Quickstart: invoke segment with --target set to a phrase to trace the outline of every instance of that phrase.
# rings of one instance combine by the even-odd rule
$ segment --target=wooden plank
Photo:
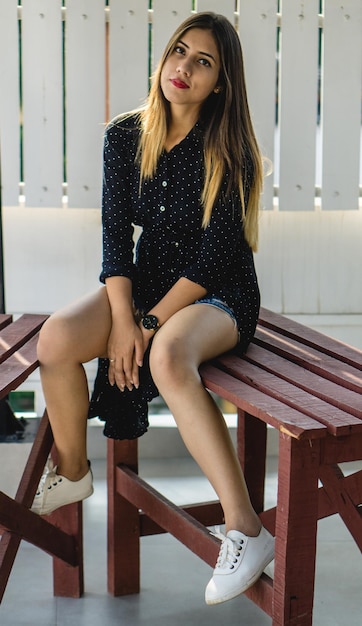
[[[272,329],[282,335],[296,340],[305,345],[312,347],[317,347],[319,351],[329,355],[362,371],[362,350],[355,348],[312,329],[287,317],[264,308],[260,308],[259,325]]]
[[[191,0],[153,0],[152,29],[152,60],[151,67],[154,72],[160,60],[166,45],[176,28],[191,14],[192,4]]]
[[[117,491],[136,507],[145,513],[197,555],[214,568],[217,559],[220,543],[204,526],[157,491],[126,466],[118,466],[116,472]]]
[[[356,507],[362,504],[362,470],[360,470],[351,475],[345,476],[343,480],[344,488],[348,493],[348,496]],[[330,497],[324,487],[319,487],[319,494],[318,517],[320,519],[339,513],[337,508],[335,499]]]
[[[322,128],[323,132],[322,163],[322,208],[329,210],[357,210],[359,205],[359,173],[361,118],[362,40],[361,36],[362,20],[362,5],[360,0],[347,0],[342,3],[338,0],[328,0],[324,5],[322,97]]]
[[[30,374],[38,367],[38,363],[36,351],[38,336],[36,335],[30,339],[26,345],[20,348],[1,365],[0,380],[0,397],[5,397],[9,392],[14,390],[27,379]]]
[[[219,540],[212,536],[207,528],[194,519],[185,511],[159,493],[128,468],[123,465],[116,468],[117,484],[117,491],[137,508],[142,510],[147,516],[152,518],[164,529],[169,532],[194,553],[212,567],[215,565],[219,550],[220,544]],[[272,582],[269,576],[263,574],[256,584],[244,594],[249,597],[265,611],[270,615],[272,604]]]
[[[23,93],[24,145],[24,172],[26,205],[33,207],[62,207],[63,183],[63,109],[62,30],[61,0],[22,0],[22,47]]]
[[[20,126],[19,122],[20,112],[19,71],[19,46],[18,23],[18,11],[17,2],[4,2],[0,3],[0,95],[0,127],[1,149],[1,169],[2,201],[4,206],[17,206],[19,202],[20,160]]]
[[[273,607],[273,619],[276,624],[312,624],[312,616],[314,589],[318,500],[319,441],[313,440],[300,442],[281,434],[279,449],[278,482],[278,495],[276,515],[276,530]]]
[[[36,438],[30,452],[15,498],[16,502],[22,502],[25,506],[30,507],[41,475],[51,448],[53,440],[51,429],[46,414],[41,421]],[[2,600],[15,558],[20,544],[21,538],[11,533],[6,533],[2,538],[0,542],[0,601]]]
[[[277,13],[278,4],[277,0],[243,0],[240,4],[238,26],[243,52],[245,75],[249,105],[255,132],[262,152],[269,160],[274,161],[274,153],[276,102],[275,92],[276,88],[276,35]],[[274,173],[265,178],[262,200],[262,207],[269,210],[273,209],[274,187]]]
[[[361,418],[361,403],[359,394],[341,387],[336,383],[325,378],[300,366],[281,356],[255,344],[251,344],[244,358],[248,361],[278,376],[282,379],[291,383],[331,405],[331,415],[344,421],[347,416],[349,420],[353,414],[360,420]],[[358,421],[352,418],[350,424],[358,424]],[[336,412],[332,407],[338,408]],[[321,408],[324,406],[322,402]]]
[[[135,474],[138,470],[138,440],[126,440],[120,441],[108,439],[107,444],[107,490],[108,494],[107,537],[107,575],[108,591],[116,596],[138,593],[140,589],[140,519],[139,510],[121,494],[117,491],[117,465],[124,462]]]
[[[257,329],[253,341],[257,345],[259,345],[286,358],[292,362],[297,364],[326,379],[335,382],[350,392],[353,403],[362,410],[361,399],[354,394],[361,394],[362,388],[362,378],[360,372],[349,365],[345,364],[341,367],[340,363],[332,357],[324,354],[310,347],[307,348],[295,341],[291,339],[282,338],[273,331],[265,329]],[[342,388],[341,393],[345,393]]]
[[[362,461],[362,436],[359,434],[354,434],[356,435],[337,438],[329,436],[326,437],[321,448],[321,464],[329,465],[355,461]]]
[[[6,326],[12,322],[12,315],[6,314],[0,314],[0,331],[4,329]]]
[[[103,134],[105,118],[105,9],[104,0],[67,0],[66,7],[66,113],[66,159],[68,190],[68,202],[70,207],[81,208],[99,208],[101,199]]]
[[[228,18],[231,23],[235,25],[235,0],[222,0],[222,2],[219,0],[197,0],[197,12],[209,11],[214,12],[217,14],[221,14]]]
[[[205,526],[222,525],[224,522],[224,516],[220,501],[215,502],[205,502],[182,506],[180,508]],[[143,536],[166,533],[166,530],[163,528],[153,520],[141,512],[140,515],[140,535]]]
[[[161,526],[212,567],[215,565],[219,550],[220,542],[210,534],[209,530],[187,513],[160,494],[127,467],[117,467],[116,477],[117,491],[136,507],[153,519]],[[270,615],[272,608],[272,581],[264,573],[254,586],[244,594],[249,597]]]
[[[266,456],[267,434],[266,423],[238,409],[237,432],[237,453],[247,486],[251,502],[256,513],[260,514],[264,509],[265,478],[266,468]]]
[[[242,362],[238,356],[226,356],[217,360],[224,371],[236,378],[252,385],[259,390],[325,425],[330,433],[336,436],[342,436],[362,432],[362,420],[347,413],[332,404],[315,396],[304,380],[303,389],[299,382],[299,373],[303,376],[304,370],[286,361],[274,367],[268,360],[269,355],[255,346],[250,346],[246,360]],[[266,371],[260,366],[260,359],[267,362]],[[338,392],[339,388],[335,386],[336,403],[338,401]],[[284,374],[279,378],[278,366]],[[314,385],[318,388],[318,382]],[[274,358],[273,363],[278,360]]]
[[[46,412],[43,416],[39,426],[35,440],[33,444],[23,472],[15,498],[16,501],[21,503],[25,506],[30,508],[32,504],[36,490],[45,467],[53,442],[53,437],[51,428]]]
[[[319,476],[323,484],[324,488],[330,499],[334,504],[338,512],[354,539],[362,553],[362,519],[359,510],[355,505],[346,487],[344,480],[344,475],[338,466],[324,466],[319,469]]]
[[[52,524],[57,527],[61,528],[66,535],[72,538],[75,545],[76,553],[76,563],[70,564],[54,552],[54,545],[51,545],[51,554],[53,557],[53,582],[54,596],[59,597],[63,597],[80,598],[84,592],[84,568],[83,563],[84,559],[83,550],[83,503],[80,501],[55,510],[49,518]]]
[[[315,200],[316,131],[317,125],[318,48],[319,0],[311,0],[304,2],[297,0],[282,3],[282,14],[281,37],[279,114],[280,126],[280,167],[279,206],[280,210],[314,210]]]
[[[149,70],[148,65],[148,44],[149,34],[148,11],[148,0],[110,0],[109,9],[109,69],[110,73],[109,90],[110,119],[121,113],[134,109],[142,104],[148,93]],[[127,59],[132,59],[132,62],[120,62]]]
[[[40,548],[50,554],[55,555],[73,566],[78,565],[78,556],[74,538],[53,525],[40,516],[34,513],[2,492],[0,492],[0,522],[2,526],[12,533]]]
[[[48,315],[34,314],[24,314],[14,322],[6,326],[0,333],[0,363],[4,361],[22,346],[39,331],[44,322],[48,317]]]
[[[318,422],[249,385],[235,378],[208,363],[201,366],[200,371],[203,382],[207,388],[223,398],[228,400],[241,409],[276,428],[282,432],[287,432],[290,436],[300,439],[308,438],[308,439],[325,437],[327,433],[326,427]]]

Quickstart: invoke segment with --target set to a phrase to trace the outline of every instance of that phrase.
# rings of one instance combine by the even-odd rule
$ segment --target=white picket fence
[[[150,11],[148,0],[49,0],[0,0],[0,137],[2,168],[3,204],[9,206],[19,205],[19,195],[25,194],[26,207],[61,207],[66,195],[69,207],[99,207],[102,133],[105,121],[117,113],[136,107],[147,95],[149,69],[154,67],[168,38],[178,23],[194,9],[222,12],[236,25],[243,44],[250,105],[259,140],[264,151],[274,162],[274,174],[266,182],[264,206],[270,210],[277,196],[279,210],[314,210],[318,196],[323,209],[357,210],[359,205],[361,133],[362,0],[321,0],[239,0],[153,0]],[[278,126],[275,122],[276,99],[278,103]],[[317,110],[320,99],[320,126]],[[150,41],[153,55],[149,60]]]

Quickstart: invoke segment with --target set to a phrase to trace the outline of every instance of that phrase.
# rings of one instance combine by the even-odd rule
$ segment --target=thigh
[[[202,303],[197,303],[186,307],[175,314],[163,325],[154,338],[152,349],[159,347],[170,346],[170,350],[177,353],[178,357],[182,357],[197,365],[233,348],[238,340],[238,333],[235,322],[225,311],[210,305]]]
[[[44,325],[40,338],[40,349],[53,347],[55,351],[59,351],[69,354],[77,361],[86,362],[98,357],[107,356],[107,343],[111,328],[111,313],[106,288],[101,286],[97,291],[86,296],[55,312]]]

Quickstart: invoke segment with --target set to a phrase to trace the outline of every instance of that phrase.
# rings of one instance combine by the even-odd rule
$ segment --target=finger
[[[118,359],[113,361],[110,364],[110,369],[113,370],[113,374],[115,383],[120,390],[123,392],[126,384],[126,379],[122,359]]]
[[[143,341],[136,341],[135,346],[135,360],[136,364],[140,367],[142,367],[143,363],[143,358],[145,349],[144,348]]]
[[[134,386],[137,390],[139,387],[139,367],[136,361],[137,360],[134,360],[133,365],[132,378]]]
[[[133,389],[133,377],[132,358],[125,359],[118,359],[114,364],[115,374],[115,378],[117,386],[118,386],[122,392],[126,386],[130,391]]]
[[[114,366],[115,360],[113,359],[109,359],[108,377],[110,385],[113,386],[114,386],[115,382],[115,375]]]
[[[133,375],[133,371],[132,362],[128,363],[124,363],[124,367],[125,383],[126,387],[131,391],[133,388],[134,384]]]

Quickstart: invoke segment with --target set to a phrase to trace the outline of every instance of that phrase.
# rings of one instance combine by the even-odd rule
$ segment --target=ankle
[[[241,532],[248,537],[257,537],[260,533],[262,526],[261,522],[258,516],[256,515],[249,518],[239,518],[235,519],[225,520],[225,531],[226,533],[231,530],[235,530]]]
[[[88,473],[89,469],[89,465],[87,461],[86,462],[76,464],[74,463],[59,463],[57,467],[57,474],[63,476],[69,480],[75,482],[80,480]]]

